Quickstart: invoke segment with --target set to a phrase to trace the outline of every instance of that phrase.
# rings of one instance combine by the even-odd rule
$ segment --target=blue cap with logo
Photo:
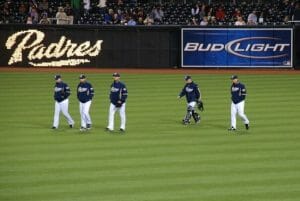
[[[186,75],[184,78],[185,82],[186,81],[192,78],[190,75]]]
[[[120,77],[120,74],[116,72],[115,73],[114,72],[112,76],[115,77]]]
[[[79,77],[79,79],[85,79],[87,77],[83,74],[82,73]]]
[[[58,74],[54,76],[55,81],[56,80],[61,79],[61,75]]]
[[[238,76],[236,75],[232,75],[231,78],[231,80],[238,79]]]

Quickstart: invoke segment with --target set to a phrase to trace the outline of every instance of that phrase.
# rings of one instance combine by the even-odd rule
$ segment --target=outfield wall
[[[300,69],[300,24],[299,26],[295,26],[294,31],[294,68],[296,69]]]
[[[39,67],[56,66],[109,67],[127,68],[130,67],[144,68],[179,67],[212,67],[217,68],[238,67],[256,68],[267,67],[276,68],[300,66],[300,49],[300,27],[296,28],[290,27],[269,27],[267,31],[261,32],[267,27],[245,27],[243,31],[239,28],[229,27],[221,27],[209,28],[214,32],[197,37],[197,35],[203,34],[205,29],[192,28],[194,36],[190,38],[183,35],[183,30],[188,27],[172,26],[137,26],[133,27],[125,26],[100,26],[78,25],[66,26],[50,25],[0,25],[0,41],[1,55],[0,66],[18,66],[22,67],[35,66]],[[183,39],[193,44],[186,49],[186,44],[183,43]],[[228,48],[228,43],[232,44],[234,40],[236,48]],[[196,63],[196,65],[185,65],[184,61],[185,57],[189,59],[187,63],[190,64]],[[226,40],[222,40],[223,31],[227,32],[225,36]],[[228,41],[229,36],[232,36],[232,41]],[[285,33],[278,31],[285,29]],[[279,46],[274,47],[278,42]],[[247,50],[250,53],[244,54]],[[197,43],[197,47],[192,45]],[[219,43],[214,44],[215,40]],[[243,44],[246,40],[247,44]]]

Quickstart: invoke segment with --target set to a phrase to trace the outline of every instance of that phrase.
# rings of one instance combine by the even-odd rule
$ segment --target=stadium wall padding
[[[294,68],[300,70],[300,25],[294,27]]]
[[[0,48],[1,56],[0,67],[15,66],[24,67],[35,66],[39,67],[66,66],[92,67],[131,68],[172,68],[181,66],[181,26],[116,26],[71,25],[32,25],[0,24]],[[294,27],[294,67],[300,67],[300,27]]]
[[[133,67],[157,68],[164,67],[175,67],[179,62],[178,58],[180,42],[179,40],[180,34],[179,28],[173,26],[165,27],[155,26],[151,27],[147,26],[132,27],[128,26],[84,26],[80,25],[68,26],[17,25],[1,25],[0,29],[1,57],[0,66],[21,66],[25,67],[34,65],[39,66],[44,66],[75,65],[93,67],[116,67],[120,68]],[[69,49],[73,45],[77,47],[72,51],[63,52],[65,47]],[[89,45],[90,49],[85,52],[78,49],[84,50]],[[52,46],[57,46],[61,42],[62,45],[56,49]],[[22,55],[20,60],[20,51]]]

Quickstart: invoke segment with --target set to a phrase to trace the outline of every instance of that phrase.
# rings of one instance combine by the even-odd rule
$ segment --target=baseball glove
[[[120,108],[121,107],[123,103],[116,103],[115,107],[116,106],[118,108]]]
[[[204,105],[202,101],[200,100],[198,100],[197,103],[197,107],[201,112],[204,111]]]

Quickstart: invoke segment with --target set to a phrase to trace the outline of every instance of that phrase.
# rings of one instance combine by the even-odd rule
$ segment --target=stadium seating
[[[266,25],[277,25],[286,23],[285,17],[290,15],[289,11],[290,4],[284,4],[283,1],[261,1],[262,3],[250,4],[245,2],[237,5],[234,5],[225,1],[227,3],[214,3],[206,6],[206,16],[210,10],[213,17],[220,6],[225,10],[225,18],[222,20],[217,20],[216,25],[233,25],[236,20],[234,15],[235,9],[239,9],[244,20],[246,21],[248,16],[253,10],[257,10],[257,15],[258,19],[262,12],[264,20],[259,24]],[[120,9],[124,18],[131,16],[136,19],[138,10],[142,10],[143,15],[142,16],[143,20],[145,19],[147,14],[151,14],[152,9],[158,4],[154,3],[144,3],[145,1],[141,3],[124,3],[118,6],[117,1],[107,1],[107,8],[98,8],[99,0],[91,0],[91,9],[87,11],[80,9],[78,16],[75,17],[74,23],[79,24],[90,24],[101,25],[105,24],[105,15],[107,15],[109,9],[112,9],[115,14]],[[162,20],[153,22],[156,25],[189,25],[192,18],[191,10],[195,5],[192,3],[164,3],[160,5],[164,13]],[[26,23],[29,8],[33,1],[15,0],[9,4],[8,13],[3,12],[5,3],[1,3],[0,19],[0,23]],[[45,11],[39,10],[39,14],[47,13],[48,17],[54,19],[59,6],[65,7],[71,1],[65,0],[48,0],[49,4],[49,9]],[[27,9],[27,13],[19,13],[19,7],[23,2]],[[198,23],[202,19],[197,19]],[[39,1],[34,1],[35,2],[39,3]]]

